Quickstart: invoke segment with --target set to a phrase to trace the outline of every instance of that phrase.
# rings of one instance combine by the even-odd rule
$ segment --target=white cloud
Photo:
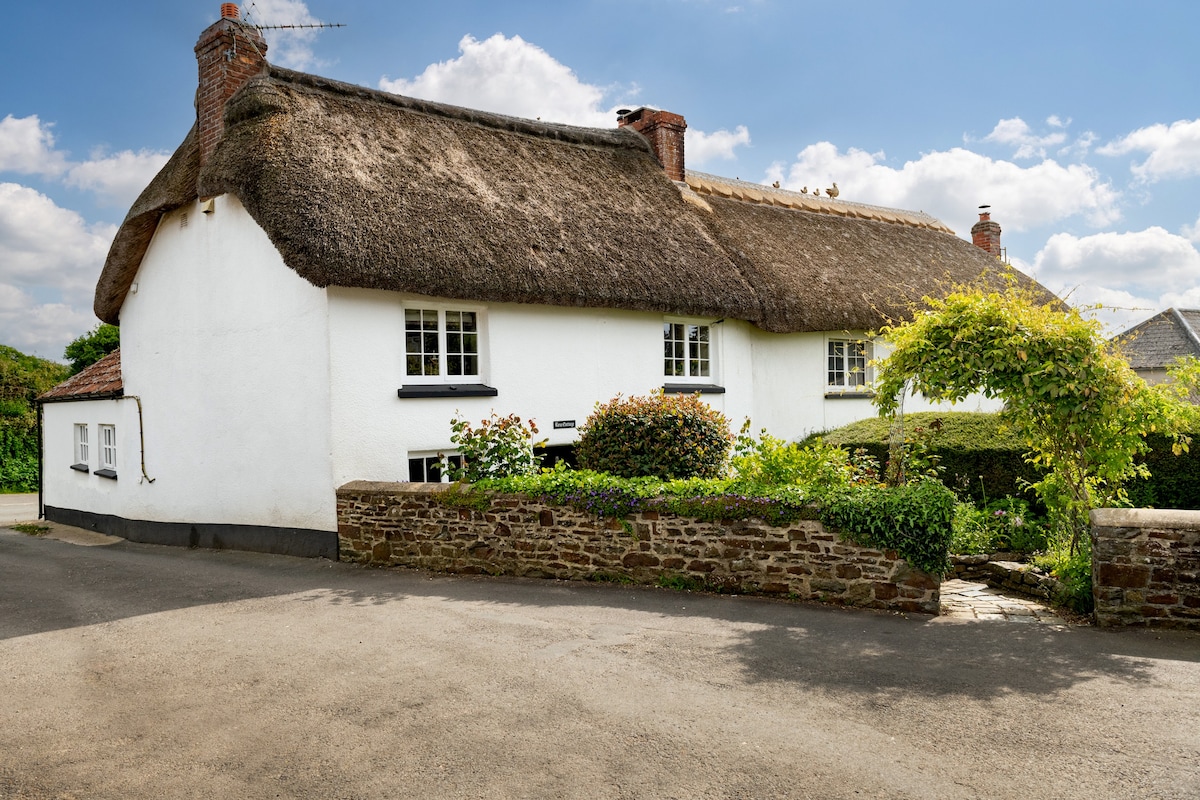
[[[1148,153],[1147,158],[1140,163],[1134,163],[1131,168],[1135,176],[1147,181],[1155,181],[1165,178],[1180,178],[1200,175],[1200,119],[1176,121],[1170,125],[1158,124],[1139,129],[1118,140],[1109,143],[1097,149],[1097,153],[1108,156],[1118,156],[1133,152]]]
[[[748,129],[743,125],[738,125],[734,132],[719,130],[710,134],[699,131],[688,130],[685,135],[685,157],[688,165],[700,165],[717,158],[729,160],[737,157],[733,149],[739,146],[748,146],[751,140]]]
[[[92,160],[71,166],[65,178],[66,185],[90,191],[96,194],[104,204],[120,207],[129,207],[169,158],[169,153],[143,150],[136,153],[128,150],[106,156],[98,156]]]
[[[636,108],[639,104],[630,102],[606,103],[605,97],[622,90],[626,96],[637,95],[636,86],[621,90],[588,84],[543,49],[516,36],[511,37],[495,34],[482,42],[467,34],[459,42],[460,57],[430,65],[413,80],[380,78],[380,88],[389,92],[520,117],[590,127],[611,128],[616,126],[616,109],[625,106]],[[734,131],[719,130],[710,134],[696,129],[687,130],[686,151],[688,163],[698,165],[710,160],[735,158],[735,147],[750,144],[750,134],[745,126],[737,126]]]
[[[1103,305],[1093,314],[1116,332],[1171,306],[1195,307],[1200,304],[1200,251],[1186,239],[1155,226],[1139,231],[1122,233],[1106,232],[1083,237],[1062,233],[1052,236],[1035,258],[1030,270],[1033,277],[1053,291],[1068,296],[1073,305]]]
[[[116,229],[113,225],[88,225],[78,213],[57,206],[51,199],[30,188],[12,183],[0,183],[0,342],[46,357],[59,358],[66,343],[96,324],[91,309],[94,286]]]
[[[1194,243],[1200,244],[1200,218],[1199,216],[1195,224],[1189,225],[1185,225],[1181,230],[1181,235]]]
[[[602,88],[582,82],[574,72],[537,46],[526,42],[519,35],[508,38],[501,34],[496,34],[481,42],[468,34],[459,41],[460,57],[428,66],[423,73],[412,80],[382,78],[379,85],[385,91],[521,117],[593,127],[615,127],[615,111],[600,107],[606,92]]]
[[[301,29],[269,29],[262,32],[268,43],[268,56],[272,63],[298,70],[306,70],[314,66],[321,66],[322,62],[315,57],[312,46],[321,30],[314,28]],[[248,22],[260,25],[313,25],[321,23],[309,10],[306,3],[299,0],[254,0],[243,7],[243,12]]]
[[[1043,136],[1035,135],[1029,125],[1020,118],[1001,119],[990,133],[982,140],[1016,147],[1013,157],[1018,159],[1045,158],[1048,147],[1058,146],[1066,141],[1066,134],[1060,131]],[[1065,127],[1058,117],[1054,116],[1046,121],[1053,127]]]
[[[823,188],[838,180],[842,199],[899,208],[925,210],[961,233],[968,230],[976,220],[975,209],[981,203],[991,204],[1002,217],[1005,230],[1019,231],[1082,214],[1096,227],[1118,220],[1117,193],[1092,167],[1080,164],[1063,165],[1049,159],[1028,167],[997,160],[960,148],[929,153],[896,169],[884,164],[884,152],[870,153],[852,147],[844,153],[829,141],[806,146],[791,165],[775,164],[768,173],[767,180],[782,180],[790,190],[805,186]]]
[[[66,159],[64,154],[54,149],[54,138],[49,123],[44,125],[36,115],[20,118],[7,115],[0,123],[0,171],[53,176],[61,174],[66,167]]]

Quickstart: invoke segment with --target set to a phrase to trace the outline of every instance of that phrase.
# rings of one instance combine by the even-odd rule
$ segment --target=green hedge
[[[1152,449],[1141,458],[1151,472],[1150,479],[1134,479],[1126,487],[1131,503],[1136,507],[1144,507],[1200,510],[1200,434],[1192,434],[1192,443],[1188,452],[1175,455],[1172,451],[1172,442],[1168,437],[1153,433],[1147,440]]]
[[[1041,478],[1040,471],[1024,460],[1026,449],[1018,438],[1005,428],[997,414],[965,412],[918,412],[905,415],[905,430],[909,434],[918,427],[928,428],[935,419],[941,419],[941,430],[934,437],[930,450],[940,458],[943,482],[962,498],[981,504],[1010,495],[1033,500],[1032,494],[1022,491],[1023,482],[1033,483]],[[818,436],[826,442],[852,450],[862,448],[882,465],[888,463],[889,419],[877,417],[856,422],[835,430],[809,437],[806,443]]]

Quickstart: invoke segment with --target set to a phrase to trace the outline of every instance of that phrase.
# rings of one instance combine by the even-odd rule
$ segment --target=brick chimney
[[[989,210],[990,206],[984,205],[980,207],[979,221],[972,226],[971,231],[973,244],[996,257],[1001,257],[1002,253],[1001,246],[1001,226],[996,222],[991,220]]]
[[[196,96],[197,121],[200,145],[200,164],[205,165],[223,134],[225,103],[246,81],[265,70],[267,45],[259,29],[241,21],[238,5],[224,2],[221,6],[221,19],[202,32],[195,48],[199,71],[199,83]]]
[[[628,126],[639,132],[647,139],[669,178],[674,181],[683,181],[685,168],[684,135],[687,126],[684,117],[674,113],[645,107],[630,111],[618,111],[618,127]]]

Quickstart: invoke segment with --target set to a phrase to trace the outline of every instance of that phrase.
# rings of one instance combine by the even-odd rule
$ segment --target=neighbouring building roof
[[[1170,308],[1118,335],[1115,339],[1121,351],[1134,370],[1161,370],[1169,366],[1178,358],[1188,356],[1200,357],[1200,309],[1180,309]]]
[[[233,193],[267,234],[289,267],[313,285],[375,288],[466,300],[611,308],[743,319],[771,332],[870,329],[908,315],[910,303],[999,271],[999,262],[927,215],[826,199],[688,172],[685,187],[669,180],[644,137],[629,128],[591,129],[526,120],[393,95],[268,65],[265,73],[248,81],[226,105],[224,137],[202,169],[195,129],[134,204],[116,237],[97,286],[95,308],[100,319],[117,324],[120,308],[161,215],[203,196]]]
[[[123,396],[123,387],[121,371],[120,350],[118,349],[39,396],[38,402],[47,402],[114,398]]]

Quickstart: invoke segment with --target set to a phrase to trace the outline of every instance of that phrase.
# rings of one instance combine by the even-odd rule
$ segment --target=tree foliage
[[[1135,457],[1146,450],[1145,434],[1160,432],[1176,437],[1176,449],[1186,449],[1189,440],[1182,433],[1195,425],[1196,409],[1182,400],[1191,375],[1185,368],[1181,384],[1147,387],[1102,335],[1098,323],[1018,286],[1013,279],[1003,291],[963,286],[943,299],[928,299],[910,322],[886,328],[882,334],[894,349],[877,368],[876,403],[882,412],[893,414],[906,387],[933,399],[955,402],[977,392],[1004,401],[1005,414],[1028,449],[1028,458],[1048,472],[1034,487],[1058,524],[1069,531],[1073,546],[1088,527],[1088,512],[1099,505],[1124,503],[1123,483],[1146,469]]]
[[[72,341],[65,349],[64,357],[70,364],[70,374],[74,375],[108,355],[119,347],[119,327],[101,322],[97,327]]]
[[[37,485],[37,435],[34,402],[37,396],[68,377],[68,368],[61,364],[26,355],[10,347],[0,345],[0,491],[34,491]]]

